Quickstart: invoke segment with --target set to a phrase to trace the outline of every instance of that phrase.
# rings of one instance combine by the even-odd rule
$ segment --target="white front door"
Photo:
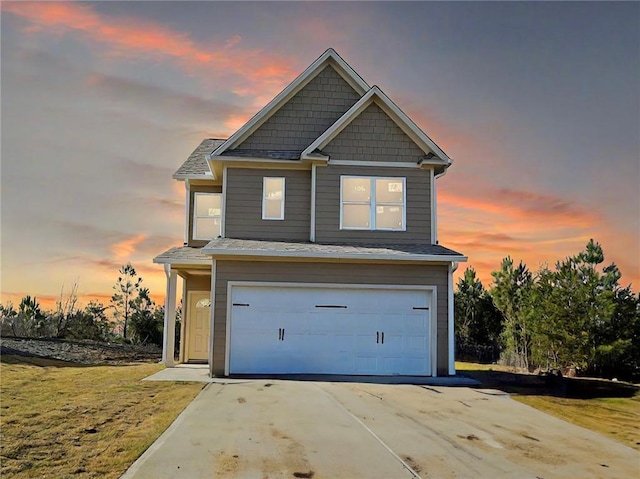
[[[230,309],[229,373],[282,374],[293,373],[384,375],[431,375],[431,323],[430,318],[431,292],[423,289],[393,289],[358,287],[308,287],[248,286],[235,285],[231,288]]]
[[[187,361],[208,361],[209,353],[210,311],[211,306],[210,297],[210,292],[189,292],[189,314],[187,322]]]

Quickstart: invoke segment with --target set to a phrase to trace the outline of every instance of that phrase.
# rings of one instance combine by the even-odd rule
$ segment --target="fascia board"
[[[394,255],[359,253],[350,253],[336,254],[305,252],[269,251],[262,251],[219,249],[203,247],[202,252],[206,254],[218,257],[229,256],[245,256],[258,257],[281,258],[315,258],[338,259],[353,259],[376,260],[402,261],[421,262],[466,262],[468,258],[464,256],[454,255],[422,255],[412,254],[400,256]]]
[[[154,264],[162,264],[177,265],[175,264],[184,265],[208,265],[212,262],[207,259],[198,260],[198,259],[187,260],[183,258],[168,258],[156,257],[152,259]]]
[[[276,111],[297,93],[310,81],[314,78],[316,74],[330,62],[341,71],[343,77],[361,96],[371,87],[331,48],[326,51],[308,67],[291,83],[237,131],[224,143],[214,150],[211,155],[218,156],[228,149],[235,147],[250,135],[260,126]]]

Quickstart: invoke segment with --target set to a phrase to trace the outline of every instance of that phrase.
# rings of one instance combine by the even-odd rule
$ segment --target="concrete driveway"
[[[209,384],[172,425],[122,477],[127,479],[198,478],[444,478],[577,478],[640,477],[640,453],[597,434],[562,421],[514,401],[499,391],[451,387],[286,381],[249,380]]]

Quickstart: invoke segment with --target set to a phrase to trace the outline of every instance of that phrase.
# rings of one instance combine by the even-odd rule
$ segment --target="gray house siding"
[[[407,168],[379,167],[331,166],[325,167],[318,167],[316,171],[316,213],[315,236],[316,242],[371,243],[392,243],[401,244],[414,243],[431,244],[431,209],[430,170]],[[382,231],[340,230],[340,179],[341,175],[406,177],[406,231]]]
[[[335,160],[345,160],[399,162],[411,162],[416,163],[426,155],[395,123],[380,107],[373,103],[356,118],[327,145],[322,151]]]
[[[310,205],[311,175],[309,170],[288,170],[233,168],[228,168],[227,172],[225,236],[232,238],[301,241],[308,241],[310,233]],[[262,220],[263,177],[285,177],[285,203],[284,220]]]
[[[241,149],[274,150],[293,150],[302,151],[339,118],[354,104],[359,100],[360,96],[331,66],[327,66],[300,91],[294,96],[248,138],[236,148]]]
[[[193,225],[194,215],[195,193],[199,192],[210,193],[222,193],[222,186],[195,185],[191,185],[190,187],[188,215],[188,236],[187,245],[193,247],[200,247],[204,246],[209,242],[206,240],[193,240]]]
[[[415,285],[432,285],[437,287],[437,375],[448,375],[448,312],[447,285],[448,271],[446,265],[419,265],[373,264],[321,263],[234,261],[217,260],[216,265],[216,280],[215,289],[213,375],[224,376],[226,351],[227,287],[229,281],[281,282],[314,283]]]

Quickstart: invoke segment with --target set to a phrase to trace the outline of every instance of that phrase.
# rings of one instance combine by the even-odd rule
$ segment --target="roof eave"
[[[306,252],[272,251],[262,251],[240,250],[220,249],[203,247],[202,252],[205,254],[217,257],[224,256],[242,256],[257,257],[280,258],[298,258],[321,259],[333,260],[338,259],[352,260],[356,259],[363,260],[370,260],[374,261],[378,260],[393,261],[416,262],[466,262],[468,258],[462,255],[432,255],[410,254],[405,255],[383,254],[359,253],[347,253],[337,254]]]

